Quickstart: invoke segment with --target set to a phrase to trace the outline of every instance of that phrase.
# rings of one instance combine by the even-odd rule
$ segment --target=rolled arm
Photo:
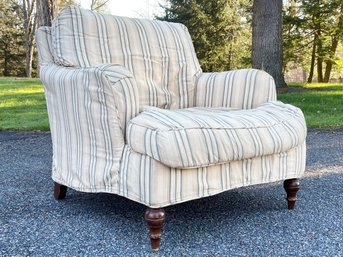
[[[40,71],[40,77],[44,85],[48,108],[55,112],[62,111],[62,108],[70,114],[70,123],[81,122],[87,122],[87,113],[92,116],[94,122],[104,117],[101,115],[111,115],[111,122],[115,121],[119,126],[122,135],[125,135],[126,123],[138,114],[139,110],[139,102],[138,91],[135,80],[131,72],[122,66],[111,64],[104,64],[87,68],[76,68],[64,67],[53,64],[49,64],[42,67]],[[49,120],[54,124],[57,120]]]
[[[242,70],[237,70],[215,73],[201,73],[196,82],[195,93],[195,107],[221,107],[245,109],[255,108],[263,103],[276,100],[276,92],[274,80],[269,74],[261,70],[251,69],[240,69]]]
[[[122,153],[125,143],[125,136],[126,122],[138,114],[138,90],[132,74],[125,67],[108,64],[87,68],[74,68],[62,67],[51,63],[40,68],[40,77],[45,87],[45,93],[49,117],[50,127],[53,145],[53,179],[57,182],[82,191],[108,191],[116,186]]]

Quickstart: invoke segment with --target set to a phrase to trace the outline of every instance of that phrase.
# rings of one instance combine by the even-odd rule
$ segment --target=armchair
[[[150,229],[151,246],[155,250],[159,248],[162,228],[165,222],[165,214],[163,207],[217,194],[235,188],[257,184],[284,181],[289,209],[293,209],[299,187],[299,180],[305,169],[306,145],[306,125],[302,112],[298,108],[276,101],[275,85],[271,76],[262,70],[248,69],[216,73],[202,73],[187,28],[181,24],[123,17],[101,14],[71,6],[62,10],[50,27],[42,27],[37,30],[36,37],[40,63],[40,78],[44,84],[53,146],[52,175],[54,182],[54,195],[56,199],[64,199],[68,188],[91,193],[104,192],[116,194],[148,206],[144,216]]]

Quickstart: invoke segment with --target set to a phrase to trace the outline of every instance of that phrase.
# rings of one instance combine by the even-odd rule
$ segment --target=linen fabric
[[[305,169],[306,161],[306,144],[304,143],[288,151],[276,154],[268,155],[236,161],[232,161],[227,163],[199,168],[187,169],[176,169],[166,166],[146,155],[139,154],[125,145],[120,173],[119,184],[120,186],[118,194],[153,208],[157,208],[162,207],[217,194],[232,189],[252,185],[281,181],[287,179],[301,177]]]
[[[223,107],[245,109],[255,108],[266,102],[277,100],[274,80],[269,74],[261,70],[253,69],[242,69],[223,72],[205,73],[201,73],[197,78],[196,85],[194,105],[196,107]]]
[[[276,101],[275,85],[271,76],[261,70],[249,69],[215,73],[202,73],[196,57],[190,37],[185,26],[180,24],[99,14],[76,7],[67,7],[54,21],[52,27],[42,27],[35,31],[40,64],[40,77],[44,85],[53,147],[52,166],[52,177],[54,181],[80,191],[89,192],[104,192],[118,194],[153,208],[162,207],[208,196],[239,187],[301,177],[305,171],[306,151],[306,128],[304,119],[299,109]]]
[[[55,64],[41,66],[40,77],[45,86],[45,94],[53,145],[53,178],[58,181],[62,181],[67,185],[74,188],[78,188],[82,191],[89,190],[96,192],[99,188],[103,189],[116,187],[119,168],[125,141],[124,137],[127,120],[131,119],[138,114],[138,90],[130,72],[122,66],[106,65],[99,65],[94,67],[73,69],[59,66]]]
[[[53,55],[56,63],[63,66],[78,67],[88,67],[99,64],[112,63],[122,65],[132,72],[139,88],[140,106],[154,106],[162,108],[184,108],[192,106],[196,75],[201,71],[188,30],[184,25],[154,20],[136,19],[96,13],[91,11],[71,6],[62,10],[57,19],[53,20],[52,27]]]
[[[154,107],[149,108],[129,122],[127,133],[128,145],[136,152],[149,156],[158,161],[173,168],[185,168],[200,167],[261,156],[284,152],[303,143],[306,137],[306,126],[301,110],[293,106],[284,104],[280,102],[269,102],[251,110],[219,108],[192,108],[173,110],[165,110]]]

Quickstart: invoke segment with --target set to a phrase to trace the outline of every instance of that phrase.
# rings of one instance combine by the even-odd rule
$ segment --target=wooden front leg
[[[299,181],[296,177],[295,179],[289,179],[284,181],[284,188],[287,194],[288,208],[289,209],[294,209],[295,205],[295,203],[297,199],[296,195],[300,187],[299,185]]]
[[[59,184],[60,183],[55,182],[54,185],[54,197],[56,200],[60,200],[65,198],[66,197],[67,187],[67,186]]]
[[[160,241],[162,234],[162,229],[165,223],[165,213],[164,209],[159,209],[147,208],[145,212],[144,218],[146,221],[148,225],[149,229],[149,233],[151,241],[151,246],[153,251],[157,251],[159,249],[160,245]]]

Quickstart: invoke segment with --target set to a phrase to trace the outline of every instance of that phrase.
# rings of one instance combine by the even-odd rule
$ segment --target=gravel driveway
[[[310,256],[343,256],[343,129],[338,130],[309,130],[307,171],[302,179],[295,211],[287,211],[282,183],[276,183],[232,190],[212,197],[166,207],[167,221],[162,241],[162,248],[155,256]],[[69,190],[65,201],[55,201],[52,196],[52,181],[50,177],[51,159],[51,141],[49,133],[24,133],[0,132],[0,256],[152,256],[147,235],[147,228],[143,218],[144,206],[121,197],[108,194],[89,194]]]

